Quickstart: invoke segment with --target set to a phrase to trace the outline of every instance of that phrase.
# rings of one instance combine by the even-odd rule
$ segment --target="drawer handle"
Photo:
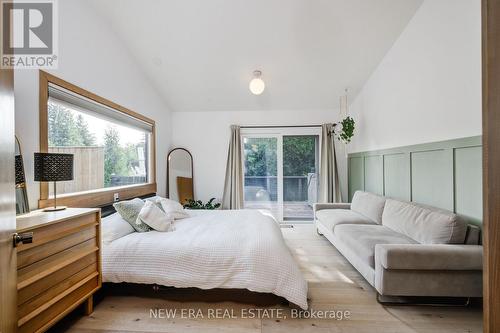
[[[28,244],[33,242],[33,232],[28,232],[26,233],[22,233],[20,234],[16,233],[13,235],[13,239],[14,247],[17,247],[19,243],[24,244]]]

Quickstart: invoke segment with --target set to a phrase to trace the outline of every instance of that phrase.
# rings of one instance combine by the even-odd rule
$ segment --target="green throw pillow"
[[[128,201],[123,201],[113,204],[113,206],[120,215],[126,221],[138,232],[146,232],[152,230],[149,226],[141,221],[138,217],[141,210],[145,203],[142,199],[136,198]],[[136,221],[140,223],[138,225]]]

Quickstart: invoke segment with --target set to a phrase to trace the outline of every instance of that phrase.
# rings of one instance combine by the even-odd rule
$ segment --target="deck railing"
[[[245,194],[245,201],[277,201],[277,176],[244,176]],[[283,176],[283,201],[307,202],[309,198],[308,192],[310,184],[308,182],[308,176]]]

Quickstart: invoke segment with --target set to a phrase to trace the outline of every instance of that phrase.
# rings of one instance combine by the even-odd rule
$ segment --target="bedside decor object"
[[[44,211],[57,211],[66,209],[66,206],[57,206],[56,191],[56,182],[73,180],[73,154],[51,153],[34,153],[34,181],[54,182],[54,206],[52,207],[45,208]]]
[[[16,204],[16,215],[28,213],[29,211],[29,204],[28,200],[26,184],[24,166],[20,143],[16,135],[15,140],[15,182]]]

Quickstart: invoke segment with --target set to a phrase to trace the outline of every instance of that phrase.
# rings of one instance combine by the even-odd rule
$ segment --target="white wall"
[[[351,106],[351,112],[357,122],[356,136],[348,149],[352,152],[378,149],[478,135],[481,135],[481,27],[480,0],[426,0],[398,39],[369,79]]]
[[[338,110],[315,110],[307,112],[292,110],[290,111],[259,111],[187,112],[172,112],[173,128],[172,146],[177,147],[185,147],[193,154],[194,170],[194,187],[196,199],[206,200],[212,197],[221,200],[223,189],[231,124],[244,125],[312,125],[338,121]],[[346,174],[344,163],[341,161],[342,187],[346,191]],[[340,159],[345,161],[343,145],[337,151]]]
[[[58,1],[59,7],[59,68],[48,72],[74,84],[155,120],[157,127],[157,172],[158,192],[164,195],[166,180],[166,156],[170,147],[171,131],[171,115],[166,104],[145,77],[120,41],[107,24],[91,10],[84,1],[72,0]],[[33,181],[33,153],[39,150],[38,93],[38,70],[15,70],[16,131],[22,146],[27,177],[30,206],[35,209],[39,196],[39,184]]]

